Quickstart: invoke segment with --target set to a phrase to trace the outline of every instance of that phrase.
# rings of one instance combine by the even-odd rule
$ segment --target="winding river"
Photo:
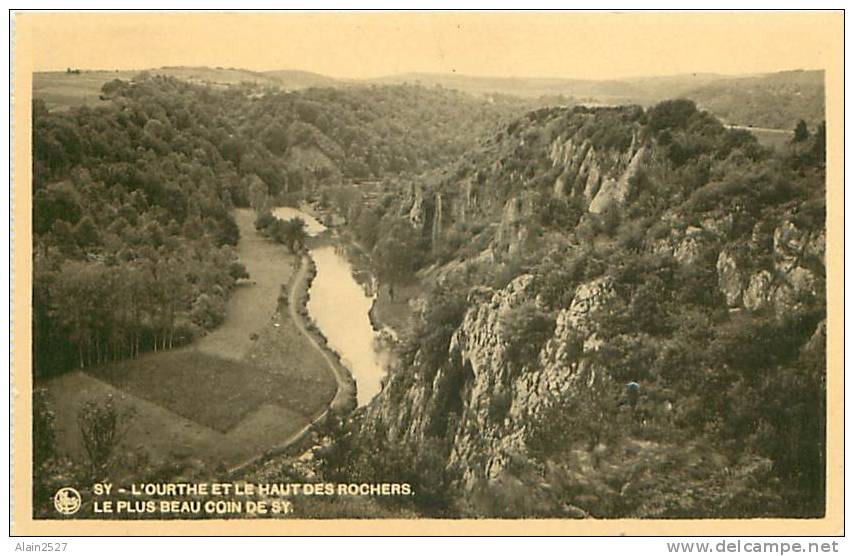
[[[333,243],[321,245],[310,249],[310,254],[316,265],[317,273],[309,290],[308,313],[327,339],[329,346],[339,354],[343,363],[351,372],[357,384],[358,406],[364,406],[381,390],[381,382],[386,373],[385,368],[389,355],[376,347],[377,334],[371,324],[369,314],[374,300],[354,278],[352,267],[345,254]],[[291,207],[278,207],[272,213],[279,219],[300,218],[306,222],[306,230],[309,236],[317,236],[325,231],[326,227],[309,214]]]

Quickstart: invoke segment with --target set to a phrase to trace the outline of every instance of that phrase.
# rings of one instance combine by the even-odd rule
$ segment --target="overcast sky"
[[[798,69],[823,69],[829,52],[840,49],[839,36],[833,31],[842,18],[830,13],[714,13],[710,14],[596,13],[327,13],[160,14],[21,14],[18,18],[33,18],[33,69],[140,69],[175,65],[236,67],[256,70],[301,69],[344,78],[362,78],[409,72],[452,73],[489,76],[550,77],[599,79],[704,72],[736,74]]]

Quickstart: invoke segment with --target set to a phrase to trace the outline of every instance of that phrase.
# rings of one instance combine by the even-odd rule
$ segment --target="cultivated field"
[[[114,79],[130,80],[141,71],[103,70],[105,71],[82,71],[78,73],[70,73],[65,71],[37,72],[33,74],[33,98],[44,100],[49,109],[65,109],[75,106],[87,106],[94,107],[105,104],[99,97],[103,84]],[[282,83],[276,78],[260,73],[237,69],[224,68],[164,67],[147,70],[151,74],[162,75],[179,79],[192,83],[222,87],[247,82],[277,87]]]
[[[58,438],[60,449],[68,454],[81,454],[76,413],[86,400],[112,396],[122,404],[134,407],[135,415],[129,429],[125,448],[132,452],[145,452],[151,460],[172,463],[195,460],[212,465],[234,466],[287,441],[324,410],[336,393],[336,381],[324,357],[307,339],[288,316],[287,306],[278,306],[277,299],[282,285],[288,282],[294,270],[294,257],[254,231],[251,211],[243,209],[235,214],[242,235],[238,251],[252,278],[230,298],[226,322],[208,336],[180,350],[147,354],[139,358],[57,377],[45,383],[56,406],[57,422],[65,425]]]
[[[60,72],[39,72],[33,74],[33,98],[43,100],[48,109],[65,109],[76,106],[85,106],[94,107],[107,104],[99,98],[103,84],[114,79],[128,80],[139,72],[125,71],[87,71],[79,74]]]

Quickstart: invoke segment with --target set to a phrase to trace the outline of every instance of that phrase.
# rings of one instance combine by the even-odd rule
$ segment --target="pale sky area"
[[[366,78],[407,72],[456,73],[470,75],[599,79],[692,73],[744,74],[792,69],[824,69],[830,53],[840,49],[842,17],[835,13],[772,12],[756,13],[605,13],[526,12],[328,13],[225,13],[156,14],[110,13],[20,14],[16,18],[33,18],[33,70],[96,69],[142,69],[176,65],[244,68],[254,70],[300,69],[342,78]]]

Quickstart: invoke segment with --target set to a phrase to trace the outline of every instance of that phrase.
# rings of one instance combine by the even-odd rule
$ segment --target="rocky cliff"
[[[692,112],[688,123],[674,124],[673,117],[629,108],[601,113],[553,110],[536,112],[462,161],[441,184],[418,189],[402,210],[437,244],[453,231],[481,222],[482,230],[446,268],[460,271],[433,274],[465,292],[462,316],[442,321],[425,309],[402,364],[390,373],[383,391],[367,409],[361,428],[414,452],[437,441],[461,511],[484,516],[514,511],[496,501],[511,496],[532,515],[701,515],[709,502],[719,513],[747,512],[719,489],[728,480],[755,502],[760,495],[751,485],[773,480],[794,481],[776,448],[736,449],[732,442],[751,443],[754,433],[773,445],[785,425],[762,412],[774,387],[764,377],[780,376],[819,397],[821,391],[813,361],[823,353],[824,276],[823,173],[821,166],[793,173],[755,147],[753,138],[732,135],[702,113]],[[743,414],[759,429],[752,433],[732,419]],[[435,329],[450,330],[437,349]],[[669,466],[674,469],[670,482],[656,473]],[[441,303],[441,298],[427,296],[424,307]]]

